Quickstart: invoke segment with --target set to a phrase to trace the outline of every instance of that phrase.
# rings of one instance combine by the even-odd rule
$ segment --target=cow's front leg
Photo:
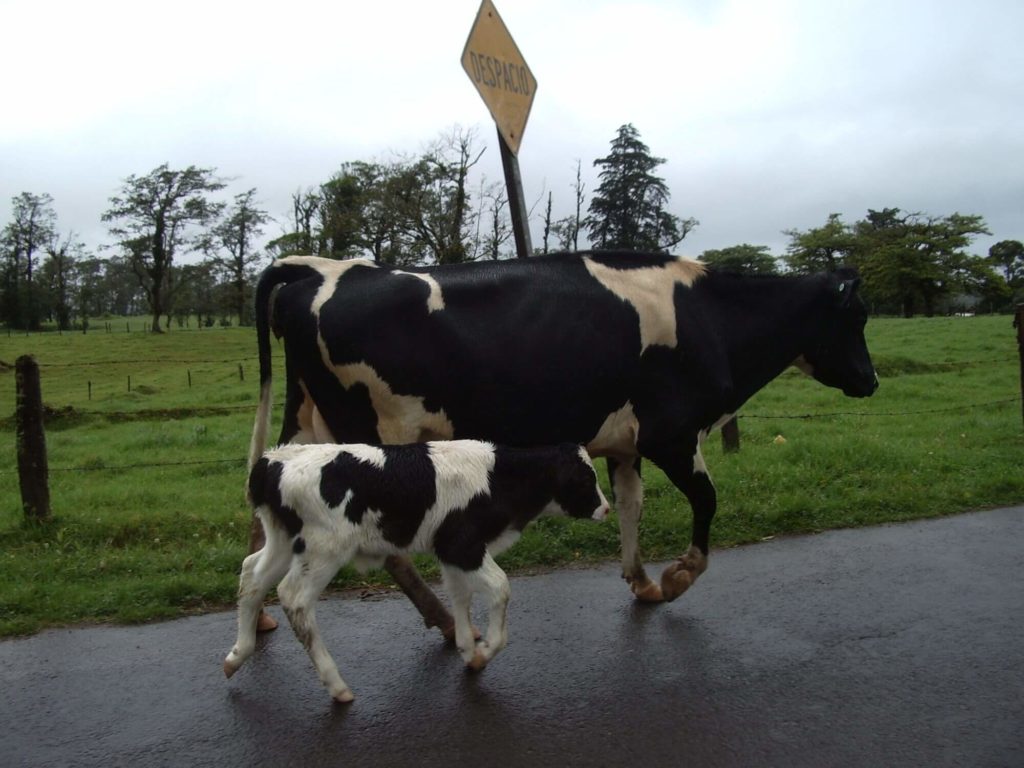
[[[642,517],[643,489],[640,471],[640,458],[630,461],[621,461],[611,458],[607,461],[610,480],[614,494],[620,529],[623,578],[629,583],[631,590],[638,600],[645,602],[661,602],[663,599],[661,587],[649,578],[644,569],[639,553],[638,534],[639,523]]]
[[[700,440],[694,437],[691,444],[693,452],[691,456],[677,452],[667,452],[651,457],[668,477],[686,496],[691,506],[693,517],[693,527],[690,546],[684,554],[666,568],[661,577],[661,591],[665,600],[672,601],[685,592],[707,568],[710,528],[717,504],[715,488],[708,473],[700,449]]]
[[[438,627],[447,641],[451,642],[456,640],[454,619],[436,595],[423,580],[409,558],[403,555],[392,555],[385,558],[384,567],[421,614],[427,627]]]

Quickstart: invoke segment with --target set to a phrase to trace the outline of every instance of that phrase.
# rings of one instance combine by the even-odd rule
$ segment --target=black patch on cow
[[[283,466],[280,462],[274,462],[263,456],[254,464],[249,477],[249,489],[253,505],[257,507],[268,507],[276,520],[284,527],[290,537],[297,537],[303,526],[303,522],[295,510],[283,503],[280,489]]]
[[[345,517],[355,524],[362,524],[367,509],[381,512],[379,525],[383,539],[398,547],[408,547],[423,521],[426,512],[436,502],[436,485],[434,469],[425,444],[399,447],[387,446],[382,448],[385,455],[385,464],[383,469],[359,459],[342,449],[321,469],[320,494],[329,506],[337,508],[351,491],[351,497],[345,509]]]
[[[441,561],[469,571],[481,566],[487,545],[509,530],[522,531],[553,499],[575,517],[589,517],[601,503],[596,490],[596,477],[592,468],[580,458],[578,445],[567,444],[548,448],[526,449],[499,447],[495,448],[495,465],[490,477],[490,494],[474,497],[465,508],[451,511],[435,533],[434,544],[435,552]]]
[[[425,409],[444,412],[454,426],[454,437],[486,439],[501,444],[525,446],[591,440],[609,413],[621,407],[638,373],[640,334],[635,310],[592,277],[579,255],[559,255],[512,262],[478,263],[412,270],[429,274],[440,286],[445,309],[431,312],[428,306],[429,287],[421,280],[379,269],[351,269],[338,280],[336,292],[320,307],[319,326],[333,366],[365,362],[387,383],[395,394],[423,398]],[[297,375],[305,383],[337,442],[379,442],[372,403],[356,387],[346,390],[323,361],[309,307],[315,291],[291,292],[281,289],[277,302],[307,302],[288,313],[294,324],[285,336],[290,378]],[[635,266],[666,263],[664,254],[638,257]],[[601,261],[626,264],[622,255],[600,254]],[[310,317],[308,326],[300,327],[302,312]],[[288,410],[299,404],[290,400]]]
[[[306,548],[306,544],[303,538],[301,537],[296,538],[293,544],[293,550],[294,554],[298,555],[303,553]]]

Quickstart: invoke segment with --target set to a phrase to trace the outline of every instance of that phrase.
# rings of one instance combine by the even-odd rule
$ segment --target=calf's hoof
[[[263,632],[272,631],[278,627],[278,622],[269,614],[265,611],[261,609],[257,618],[257,632]]]
[[[355,697],[351,690],[347,688],[340,692],[332,695],[332,698],[335,703],[343,705],[351,703]]]
[[[223,671],[226,678],[230,679],[233,675],[238,669],[241,664],[233,663],[228,659],[225,659],[223,666]]]

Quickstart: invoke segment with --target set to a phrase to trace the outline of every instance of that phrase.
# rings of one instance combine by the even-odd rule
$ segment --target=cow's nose
[[[606,518],[610,511],[610,506],[607,504],[603,504],[597,508],[592,516],[593,520],[602,521]]]

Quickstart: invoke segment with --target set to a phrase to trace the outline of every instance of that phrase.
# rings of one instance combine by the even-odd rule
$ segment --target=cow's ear
[[[860,277],[852,277],[854,278],[839,279],[836,288],[837,305],[841,307],[848,307],[861,282]]]

